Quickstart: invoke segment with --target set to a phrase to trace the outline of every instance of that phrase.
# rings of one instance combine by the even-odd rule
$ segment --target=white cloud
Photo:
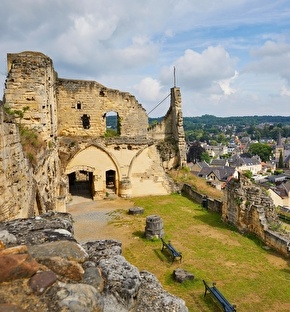
[[[141,3],[135,0],[14,0],[1,2],[0,19],[0,70],[1,86],[4,86],[6,71],[6,53],[33,50],[43,52],[51,58],[60,77],[95,80],[109,87],[131,92],[147,110],[158,104],[169,92],[173,84],[173,69],[175,65],[177,85],[181,88],[183,102],[184,116],[199,115],[206,113],[220,115],[257,114],[274,111],[287,113],[285,107],[287,98],[289,101],[290,73],[289,69],[290,59],[290,0],[222,0],[218,1],[206,0],[146,0]],[[168,104],[155,113],[165,115]]]
[[[257,59],[245,66],[245,71],[251,71],[260,74],[269,74],[278,75],[282,78],[286,80],[290,86],[290,72],[288,64],[290,64],[290,44],[282,42],[267,41],[264,45],[253,50],[252,55]]]
[[[235,66],[236,60],[230,57],[226,50],[221,46],[217,46],[215,47],[211,46],[200,53],[189,49],[184,52],[184,55],[179,58],[174,62],[173,66],[175,66],[177,75],[177,80],[178,84],[183,86],[184,88],[200,92],[205,89],[213,90],[218,81],[225,81],[235,76]],[[172,66],[163,70],[161,79],[168,82],[168,77],[172,77]]]
[[[223,91],[224,93],[224,95],[230,95],[236,92],[236,88],[235,90],[231,85],[238,76],[238,72],[236,70],[234,76],[227,79],[221,80],[218,83]]]
[[[128,69],[128,68],[133,67],[141,67],[150,61],[153,62],[157,55],[158,51],[158,46],[152,42],[146,37],[139,36],[133,38],[131,44],[127,46],[123,49],[118,49],[113,53],[112,57],[116,57],[119,62]]]
[[[288,88],[284,85],[281,87],[281,96],[290,96],[290,89]]]
[[[162,88],[158,80],[152,79],[151,77],[147,77],[143,79],[142,79],[140,83],[139,84],[134,86],[134,88],[137,92],[141,98],[142,98],[146,101],[153,102],[155,102],[161,99],[164,95],[161,90]]]

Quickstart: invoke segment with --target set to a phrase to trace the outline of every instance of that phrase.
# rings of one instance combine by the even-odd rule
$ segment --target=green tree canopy
[[[204,161],[208,163],[209,164],[211,160],[211,159],[208,153],[206,151],[202,153],[201,156],[201,161]]]
[[[195,163],[202,160],[201,159],[204,152],[205,154],[205,149],[201,146],[199,142],[195,141],[197,142],[193,142],[189,149],[188,153],[187,154],[187,162],[191,162]]]
[[[264,161],[264,162],[269,160],[272,153],[272,147],[266,144],[260,143],[254,143],[250,145],[249,152],[253,155],[257,155],[262,159],[260,160]]]

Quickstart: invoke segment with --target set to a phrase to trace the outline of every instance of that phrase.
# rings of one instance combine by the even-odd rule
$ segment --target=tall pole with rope
[[[174,65],[174,88],[176,88],[176,69]]]

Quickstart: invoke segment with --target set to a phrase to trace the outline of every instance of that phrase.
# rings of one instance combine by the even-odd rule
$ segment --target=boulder
[[[84,248],[84,249],[89,255],[89,261],[91,261],[97,264],[103,259],[114,257],[116,255],[121,255],[122,251],[121,246],[122,246],[121,242],[114,240],[98,240],[100,241],[87,242],[80,245]]]
[[[103,259],[99,262],[99,265],[103,279],[106,281],[104,289],[105,297],[104,304],[105,302],[105,307],[109,312],[112,308],[112,302],[114,302],[114,305],[118,304],[118,309],[115,311],[130,311],[135,304],[134,299],[137,296],[141,282],[141,278],[138,269],[134,266],[127,262],[123,256],[117,255],[111,258]],[[115,300],[111,301],[113,296]]]
[[[84,284],[71,284],[59,283],[58,289],[56,293],[57,304],[61,309],[61,311],[80,312],[93,312],[104,311],[103,306],[103,302],[102,298],[100,294],[93,286]]]
[[[182,283],[187,280],[192,280],[194,279],[194,275],[191,273],[183,269],[179,268],[177,268],[177,269],[173,271],[173,276],[174,280],[180,283]]]
[[[0,256],[0,283],[4,282],[8,282],[17,279],[26,278],[30,277],[36,273],[39,269],[39,265],[36,260],[32,258],[29,254],[13,254],[11,255],[4,255]]]
[[[46,242],[65,240],[75,241],[73,234],[73,220],[71,215],[67,213],[60,213],[51,211],[45,214],[31,218],[23,219],[17,219],[0,223],[0,232],[5,231],[5,243],[6,247],[14,246],[19,245],[29,245],[42,244]]]
[[[48,258],[55,257],[59,257],[75,261],[82,263],[86,261],[89,257],[87,253],[82,247],[81,245],[75,242],[71,241],[58,241],[46,243],[39,245],[28,246],[28,252],[36,258],[36,259],[41,260]]]
[[[52,271],[43,271],[45,272],[40,272],[31,277],[28,283],[28,284],[31,288],[33,292],[39,295],[41,294],[50,286],[55,282],[56,282],[57,278],[56,274]]]
[[[188,312],[187,308],[184,301],[180,298],[176,297],[164,290],[162,286],[156,277],[151,273],[147,271],[141,271],[140,274],[141,279],[141,283],[137,298],[136,306],[134,312],[154,312],[156,311],[169,312],[175,311],[176,312]]]

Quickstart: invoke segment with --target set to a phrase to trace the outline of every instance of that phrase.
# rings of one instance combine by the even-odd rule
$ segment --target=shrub
[[[20,140],[25,154],[32,165],[36,165],[36,161],[37,161],[36,157],[35,157],[39,152],[45,145],[44,141],[40,138],[39,134],[34,130],[20,124],[19,126]]]

